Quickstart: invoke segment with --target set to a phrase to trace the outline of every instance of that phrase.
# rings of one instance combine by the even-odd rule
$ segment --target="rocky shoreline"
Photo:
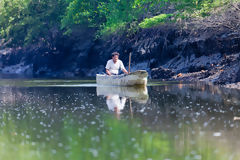
[[[218,54],[206,57],[193,58],[189,60],[191,61],[187,63],[184,62],[186,61],[179,60],[179,62],[175,62],[172,64],[173,62],[170,62],[161,67],[153,69],[152,70],[151,76],[154,78],[163,80],[168,81],[179,81],[198,82],[198,81],[216,84],[218,84],[228,88],[236,88],[240,89],[240,82],[239,84],[240,76],[240,54],[226,55],[222,56]],[[187,67],[182,64],[187,64],[188,67],[190,72],[185,73],[181,73],[182,67]],[[163,67],[168,67],[167,69]]]

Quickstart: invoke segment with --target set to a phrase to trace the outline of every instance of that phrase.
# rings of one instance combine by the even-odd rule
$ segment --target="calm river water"
[[[15,159],[26,160],[47,159],[60,160],[64,159],[77,160],[88,160],[92,159],[107,160],[131,160],[135,159],[140,160],[240,160],[240,90],[226,89],[217,86],[202,84],[187,84],[171,82],[150,82],[147,88],[107,87],[97,86],[94,80],[18,80],[5,79],[0,81],[0,159],[9,160]]]

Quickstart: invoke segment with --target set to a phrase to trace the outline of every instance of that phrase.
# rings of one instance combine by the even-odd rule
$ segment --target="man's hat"
[[[114,52],[113,51],[112,56],[119,55],[117,56],[121,55],[117,52]]]

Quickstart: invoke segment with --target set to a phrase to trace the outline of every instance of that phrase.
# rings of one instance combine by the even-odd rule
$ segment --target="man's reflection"
[[[117,118],[120,119],[120,115],[122,110],[124,109],[127,98],[125,97],[121,97],[120,99],[120,96],[116,94],[114,95],[110,95],[106,96],[106,102],[109,110],[114,112]]]
[[[129,103],[129,110],[132,118],[133,116],[132,105],[132,101],[136,102],[136,104],[142,105],[147,103],[148,99],[148,92],[147,87],[133,87],[107,86],[97,86],[96,90],[98,96],[102,96],[106,97],[106,102],[109,110],[114,112],[116,116],[116,118],[120,119],[120,115],[126,104],[127,99]]]

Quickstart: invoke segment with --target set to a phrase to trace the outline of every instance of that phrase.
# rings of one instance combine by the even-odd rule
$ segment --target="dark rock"
[[[198,72],[203,70],[207,70],[209,67],[202,65],[198,66],[191,66],[188,68],[188,72],[191,72],[189,73],[194,72]]]
[[[172,70],[163,68],[164,67],[158,67],[160,68],[155,68],[151,70],[151,75],[152,79],[167,79],[171,78],[175,74]]]
[[[236,75],[236,78],[235,82],[240,82],[240,66]]]

